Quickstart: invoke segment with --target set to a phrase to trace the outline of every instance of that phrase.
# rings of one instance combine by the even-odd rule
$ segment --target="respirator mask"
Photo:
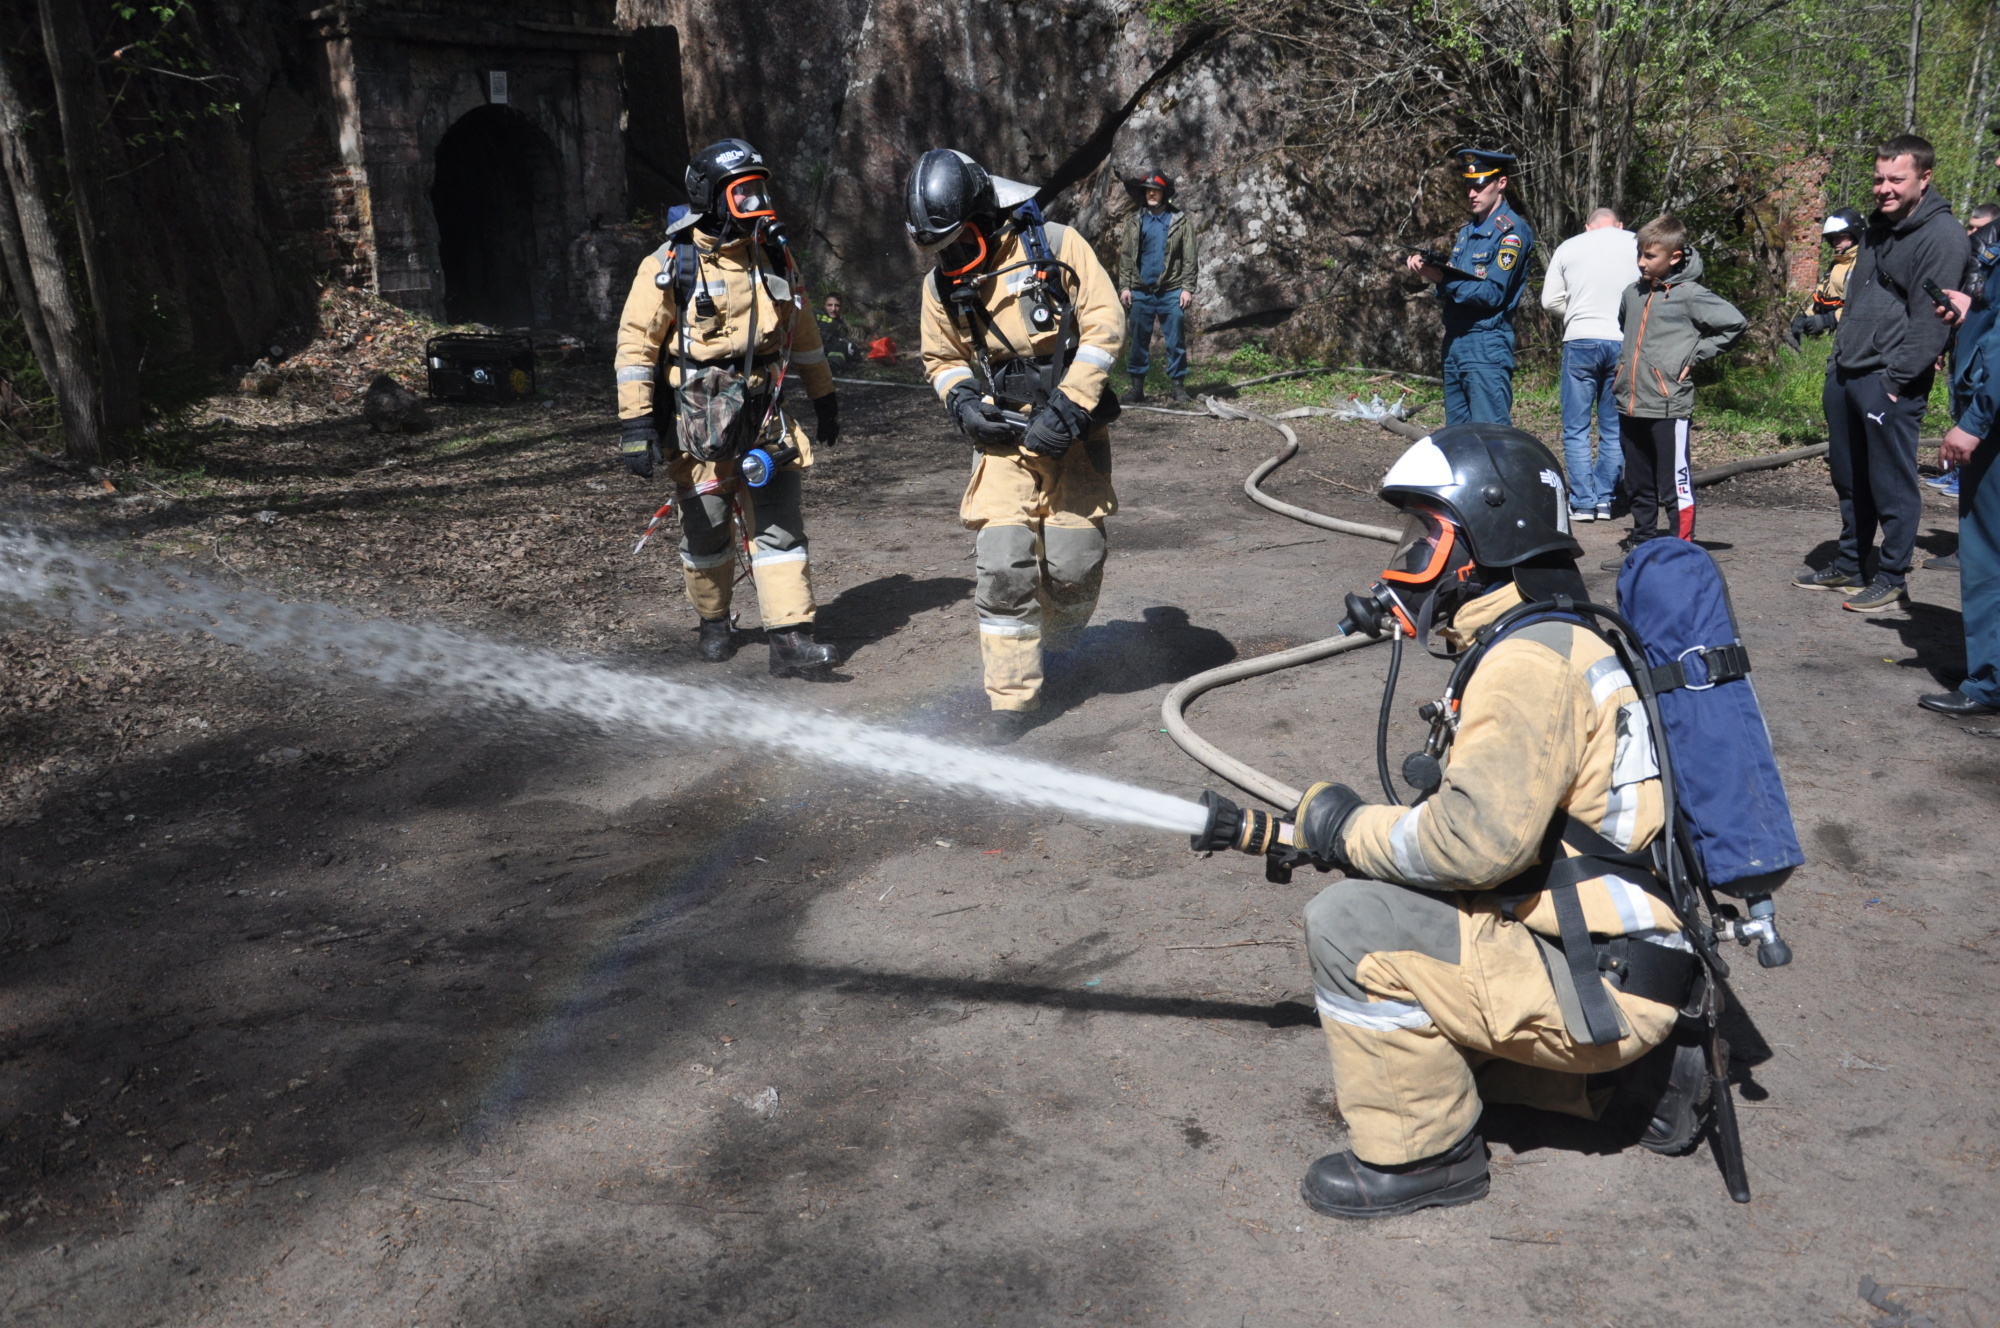
[[[1367,592],[1347,595],[1339,631],[1344,635],[1360,632],[1374,637],[1393,626],[1403,634],[1426,642],[1431,624],[1440,614],[1447,620],[1458,605],[1487,588],[1475,579],[1479,567],[1454,518],[1440,506],[1414,500],[1403,507],[1402,534],[1379,579]]]

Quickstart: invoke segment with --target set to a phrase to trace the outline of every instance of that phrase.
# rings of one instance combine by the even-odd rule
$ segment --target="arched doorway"
[[[561,257],[559,162],[553,144],[528,118],[506,106],[488,105],[469,112],[449,129],[437,147],[431,199],[439,235],[439,254],[445,280],[445,314],[450,321],[525,326],[552,321],[551,296]]]

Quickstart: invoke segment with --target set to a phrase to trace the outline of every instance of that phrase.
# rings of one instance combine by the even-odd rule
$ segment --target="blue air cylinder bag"
[[[1713,887],[1741,896],[1767,893],[1804,859],[1760,705],[1748,676],[1712,683],[1709,666],[1717,662],[1725,675],[1732,670],[1707,651],[1742,646],[1723,576],[1709,553],[1690,541],[1668,537],[1645,541],[1626,558],[1617,583],[1619,611],[1638,633],[1654,677],[1679,806],[1706,878]]]

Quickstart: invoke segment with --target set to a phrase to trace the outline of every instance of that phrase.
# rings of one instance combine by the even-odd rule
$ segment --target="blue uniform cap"
[[[1459,168],[1464,179],[1485,182],[1495,175],[1510,173],[1517,163],[1517,158],[1512,153],[1467,147],[1460,147],[1451,154],[1451,162]]]

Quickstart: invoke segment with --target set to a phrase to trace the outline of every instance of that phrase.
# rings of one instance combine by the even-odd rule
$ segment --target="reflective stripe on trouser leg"
[[[730,503],[725,495],[697,494],[685,487],[676,494],[681,523],[680,551],[687,597],[702,617],[713,620],[727,616],[731,605],[736,571],[734,555],[730,547],[731,523]]]
[[[1670,448],[1672,465],[1671,480],[1673,486],[1674,520],[1674,533],[1684,540],[1692,540],[1694,535],[1696,500],[1691,475],[1690,419],[1681,418],[1671,421],[1672,434]]]
[[[778,469],[767,486],[742,496],[746,518],[752,531],[752,577],[757,590],[761,621],[766,630],[811,624],[816,612],[801,510],[801,476],[797,470]]]
[[[979,613],[981,651],[986,692],[992,709],[1023,711],[1037,708],[1042,684],[1041,649],[1040,563],[1035,532],[1024,525],[986,525],[978,531],[975,541],[976,561],[975,604]]]
[[[1074,645],[1095,611],[1101,587],[1107,542],[1101,522],[1082,525],[1056,524],[1060,516],[1045,522],[1042,531],[1042,580],[1038,595],[1043,609],[1043,650],[1062,651]]]
[[[1361,1160],[1379,1166],[1401,1165],[1445,1151],[1474,1127],[1482,1108],[1465,1052],[1444,1035],[1422,1003],[1403,990],[1388,995],[1365,986],[1358,973],[1362,961],[1383,950],[1453,973],[1457,971],[1459,920],[1456,906],[1437,895],[1376,881],[1355,879],[1328,888],[1307,905],[1304,916],[1317,1004],[1328,1043],[1340,1111],[1350,1126],[1352,1149]]]

